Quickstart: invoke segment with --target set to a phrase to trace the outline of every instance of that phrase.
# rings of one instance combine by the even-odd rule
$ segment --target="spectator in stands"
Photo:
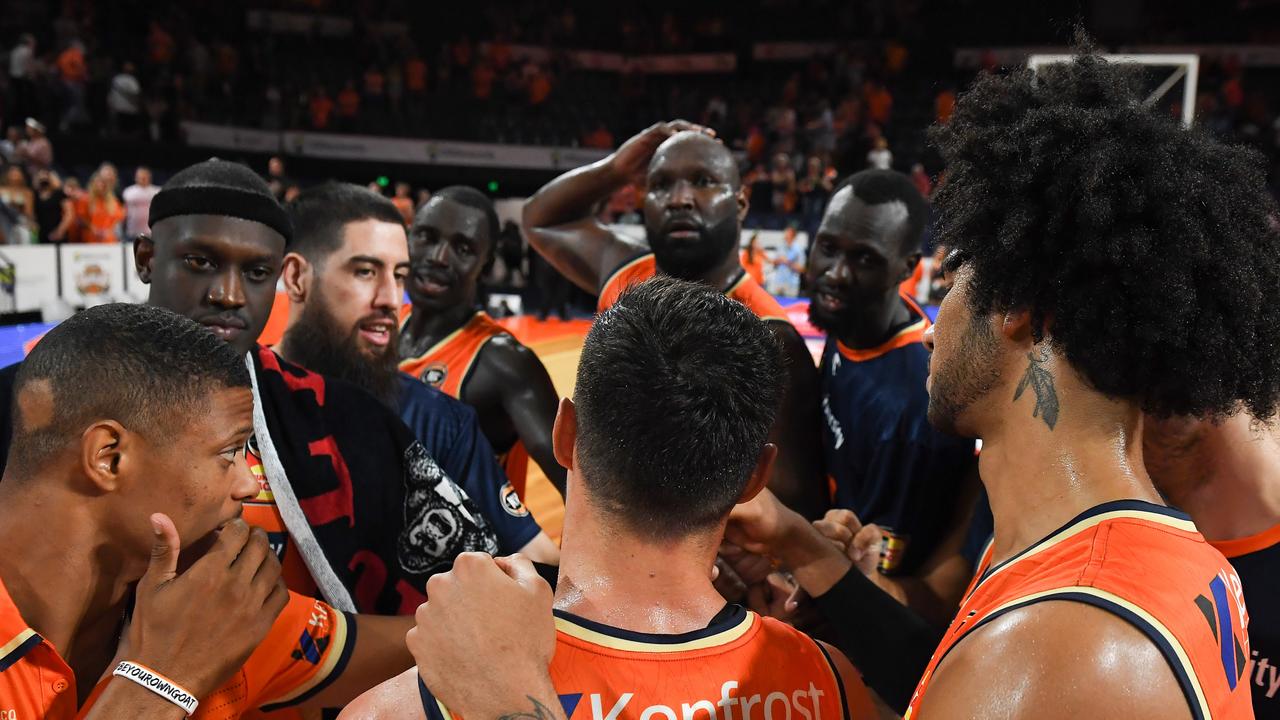
[[[548,69],[536,65],[534,71],[528,80],[528,97],[529,105],[535,108],[540,107],[548,98],[552,90],[552,82]]]
[[[108,130],[112,134],[134,135],[140,126],[139,121],[142,109],[142,87],[136,75],[136,68],[132,62],[125,62],[120,71],[112,80],[107,97],[108,119]]]
[[[32,34],[24,33],[19,38],[17,43],[10,53],[8,70],[9,84],[7,115],[11,122],[16,122],[20,119],[36,111],[35,59],[36,41]]]
[[[337,112],[339,124],[339,129],[349,132],[357,129],[357,119],[360,113],[360,96],[355,87],[354,81],[348,80],[337,96]]]
[[[285,165],[283,159],[278,156],[272,156],[268,162],[268,170],[266,178],[267,183],[273,194],[278,200],[282,199],[289,186],[293,184],[292,180],[286,175]]]
[[[581,143],[583,147],[597,149],[612,149],[614,146],[614,138],[602,121],[596,123],[595,129],[583,136]]]
[[[400,213],[405,219],[406,225],[411,225],[415,211],[411,187],[408,183],[402,182],[397,182],[395,186],[394,194],[392,202]]]
[[[64,191],[60,177],[52,170],[43,170],[36,176],[35,187],[36,191],[34,203],[39,242],[43,244],[48,243],[60,243],[66,241],[76,220],[74,204]]]
[[[807,255],[807,240],[798,234],[796,226],[792,223],[784,232],[783,247],[780,256],[773,260],[774,269],[772,291],[776,294],[792,297],[799,297],[801,290],[801,275],[805,272]]]
[[[120,243],[120,226],[126,215],[124,207],[115,196],[114,168],[105,163],[90,178],[87,195],[78,203],[77,216],[80,232],[78,241],[88,243]]]
[[[932,181],[921,163],[916,163],[912,165],[910,176],[911,181],[917,190],[926,200],[930,198],[933,189],[933,185]]]
[[[864,86],[864,99],[867,109],[867,116],[873,122],[882,127],[888,124],[890,119],[893,105],[893,98],[889,90],[881,83],[874,81],[868,81]]]
[[[0,201],[5,207],[1,212],[6,212],[6,223],[8,227],[6,233],[6,244],[25,244],[31,241],[35,226],[34,195],[29,186],[24,172],[20,166],[12,165],[5,170],[4,183],[0,188]]]
[[[11,125],[6,129],[6,133],[4,139],[0,141],[0,161],[4,164],[14,164],[19,163],[18,149],[22,143],[22,136],[21,129],[16,125]]]
[[[834,187],[834,172],[828,172],[821,157],[815,155],[808,158],[805,175],[797,182],[797,190],[800,200],[802,227],[810,237],[814,236],[822,218],[827,199]]]
[[[415,213],[431,198],[432,194],[430,190],[426,188],[423,188],[418,190],[415,203]]]
[[[74,39],[59,55],[56,61],[63,97],[63,112],[60,119],[59,128],[66,133],[74,125],[89,122],[85,101],[86,86],[88,81],[88,72],[83,43]]]
[[[939,92],[935,98],[935,121],[939,124],[944,124],[948,122],[954,110],[956,102],[956,95],[953,89],[949,88],[945,88]]]
[[[759,245],[759,232],[753,232],[746,248],[741,251],[740,261],[747,274],[761,286],[765,285],[764,271],[766,258],[764,252]]]
[[[33,118],[27,118],[26,125],[27,140],[19,146],[18,151],[19,161],[23,163],[29,175],[33,177],[42,170],[48,170],[52,168],[54,155],[53,147],[46,134],[44,125]]]
[[[789,156],[785,153],[780,152],[775,154],[770,172],[770,180],[772,184],[773,198],[772,203],[774,211],[786,214],[794,213],[797,206],[797,186],[796,175]]]
[[[404,64],[404,83],[408,98],[408,110],[411,121],[416,123],[421,121],[426,115],[426,101],[428,70],[427,64],[415,50]]]
[[[472,95],[475,100],[485,102],[491,98],[493,87],[497,74],[492,64],[486,60],[480,60],[472,71]]]
[[[150,169],[146,167],[138,167],[135,173],[135,183],[123,190],[123,198],[126,211],[125,238],[131,242],[142,234],[149,234],[149,212],[152,199],[159,192],[160,188],[152,183],[152,175]]]
[[[311,128],[315,130],[328,130],[334,109],[334,102],[330,97],[327,89],[322,85],[318,85],[312,93],[308,105],[308,110]]]
[[[891,168],[893,156],[886,139],[882,136],[878,136],[874,141],[873,149],[867,154],[867,162],[869,167],[882,170],[888,170]]]

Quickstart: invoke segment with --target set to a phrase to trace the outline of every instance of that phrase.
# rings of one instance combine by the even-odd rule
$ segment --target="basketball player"
[[[952,625],[934,654],[906,714],[911,717],[1079,718],[1246,718],[1252,715],[1245,673],[1251,655],[1239,577],[1182,514],[1164,506],[1142,463],[1142,413],[1221,419],[1243,408],[1260,420],[1272,418],[1280,395],[1280,323],[1265,294],[1280,281],[1280,244],[1258,158],[1146,110],[1131,71],[1086,54],[1067,64],[979,79],[934,137],[948,163],[947,180],[935,197],[949,267],[958,268],[931,335],[930,419],[938,428],[982,437],[981,474],[994,514],[995,537]],[[521,609],[527,644],[503,646],[501,660],[516,685],[488,682],[483,697],[467,701],[473,678],[449,675],[445,665],[489,639],[463,609],[479,590],[496,599],[537,602],[525,570],[512,570],[513,580],[481,572],[442,580],[451,597],[419,613],[419,624],[434,631],[431,658],[418,654],[419,669],[460,712],[528,712],[534,700],[555,708],[540,662],[551,655],[545,632]],[[730,525],[730,539],[783,560],[812,594],[821,595],[846,574],[849,559],[802,521],[766,498]],[[832,618],[851,627],[871,624],[861,615]]]
[[[556,463],[550,442],[557,396],[549,375],[539,359],[476,305],[479,279],[493,258],[501,227],[491,201],[476,189],[454,185],[438,191],[419,210],[410,229],[409,248],[413,264],[407,290],[414,309],[401,330],[400,344],[401,370],[476,408],[481,426],[493,447],[503,454],[508,477],[522,496],[528,457],[532,458],[563,495],[566,471]]]
[[[630,139],[608,158],[559,176],[526,202],[522,224],[531,245],[564,275],[587,292],[599,295],[599,311],[610,307],[625,287],[658,274],[702,282],[745,304],[766,321],[783,346],[787,359],[788,387],[774,436],[780,447],[779,463],[770,485],[789,504],[816,518],[830,504],[821,481],[817,381],[809,351],[777,302],[742,270],[738,251],[741,222],[747,211],[747,200],[732,153],[706,129],[683,121],[656,124]],[[619,235],[596,219],[591,208],[640,175],[646,177],[647,187],[644,203],[646,241],[638,244]]]
[[[462,490],[448,478],[394,412],[364,391],[295,366],[256,342],[269,317],[292,227],[288,214],[257,175],[242,165],[211,159],[175,174],[156,197],[151,208],[152,234],[134,244],[135,263],[141,279],[150,285],[149,303],[179,312],[210,328],[253,362],[258,414],[251,443],[263,465],[262,477],[272,501],[248,508],[270,533],[291,591],[321,597],[342,611],[405,615],[421,601],[426,576],[448,567],[460,550],[497,550],[496,535]]]
[[[935,430],[927,420],[928,393],[925,388],[930,356],[920,340],[930,323],[921,309],[898,289],[920,261],[922,238],[930,209],[907,175],[888,170],[865,170],[846,179],[835,189],[814,239],[806,275],[812,294],[809,319],[828,334],[819,369],[822,394],[824,451],[837,507],[851,509],[863,523],[879,525],[883,535],[879,573],[897,579],[908,605],[944,626],[955,611],[954,596],[969,578],[961,573],[957,590],[941,559],[955,553],[962,543],[977,490],[974,442]]]
[[[1180,418],[1164,420],[1148,419],[1143,428],[1144,463],[1157,488],[1172,504],[1188,512],[1211,544],[1226,556],[1239,575],[1250,616],[1248,631],[1250,651],[1240,681],[1251,686],[1255,717],[1265,720],[1280,719],[1280,613],[1277,609],[1280,574],[1280,442],[1273,428],[1260,424],[1246,412],[1218,423]]]
[[[145,305],[116,304],[85,310],[56,327],[37,345],[18,373],[12,454],[0,486],[0,544],[16,551],[0,553],[0,705],[8,717],[68,720],[81,712],[92,718],[182,718],[189,710],[112,671],[123,660],[164,678],[198,700],[194,718],[231,719],[260,706],[337,706],[412,662],[400,642],[408,619],[346,615],[321,602],[286,592],[265,534],[239,520],[241,502],[257,492],[241,452],[252,429],[250,378],[241,355],[189,319]]]
[[[770,330],[745,307],[702,285],[661,277],[633,287],[595,321],[583,347],[574,399],[562,401],[555,434],[557,458],[569,469],[563,559],[555,604],[556,649],[550,672],[565,716],[690,717],[697,711],[762,717],[875,718],[871,697],[841,654],[784,624],[724,602],[708,577],[730,508],[763,488],[777,449],[766,441],[781,395],[781,354]],[[449,711],[411,671],[359,699],[345,711],[349,718],[449,718]],[[433,631],[420,626],[407,637],[413,651],[429,655]],[[428,590],[434,604],[437,585],[430,581]]]
[[[283,358],[317,372],[355,383],[394,408],[444,470],[463,487],[495,529],[501,552],[521,552],[538,562],[558,563],[558,549],[539,527],[504,476],[487,441],[479,430],[475,412],[468,406],[397,370],[398,317],[409,260],[405,228],[398,209],[385,197],[353,184],[330,183],[303,191],[288,207],[294,227],[294,240],[284,260],[282,279],[290,302],[290,322],[278,349]]]

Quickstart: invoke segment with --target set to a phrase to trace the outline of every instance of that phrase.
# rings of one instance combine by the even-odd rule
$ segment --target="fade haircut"
[[[1146,106],[1137,70],[1085,53],[1071,61],[1003,76],[984,75],[960,98],[950,121],[931,130],[946,162],[946,178],[933,199],[939,220],[938,242],[951,249],[948,266],[970,265],[969,305],[975,313],[1028,310],[1036,340],[1046,335],[1077,371],[1100,392],[1137,403],[1147,414],[1215,418],[1234,413],[1242,404],[1259,420],[1273,418],[1280,395],[1280,306],[1272,300],[1280,280],[1280,246],[1275,201],[1267,192],[1261,156],[1243,147],[1225,145]]]
[[[574,400],[577,410],[577,456],[582,478],[596,504],[636,532],[655,539],[674,539],[719,523],[739,499],[758,461],[782,396],[783,358],[772,331],[746,307],[703,285],[659,276],[625,291],[611,308],[597,318],[587,336],[579,364]]]
[[[160,438],[171,432],[174,425],[205,410],[212,391],[229,388],[250,388],[250,380],[243,357],[206,328],[170,310],[142,304],[120,303],[97,306],[76,314],[45,334],[22,364],[14,382],[12,418],[14,430],[9,466],[15,477],[29,475],[65,449],[93,422],[109,418],[147,437]],[[33,427],[21,411],[23,391],[38,383],[47,384],[53,409],[49,421]]]
[[[853,174],[840,183],[833,192],[832,196],[846,188],[850,188],[855,196],[866,204],[872,206],[901,201],[908,211],[905,232],[900,239],[898,251],[902,257],[921,251],[921,242],[929,216],[928,203],[906,174],[890,170],[870,169]]]
[[[391,200],[364,187],[345,183],[329,182],[303,191],[285,207],[294,226],[294,239],[289,251],[300,253],[311,264],[321,265],[334,252],[342,246],[346,224],[368,220],[390,223],[404,227],[404,218]]]

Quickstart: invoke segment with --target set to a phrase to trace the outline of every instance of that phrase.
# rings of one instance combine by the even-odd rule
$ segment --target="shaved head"
[[[695,163],[714,173],[728,183],[735,190],[741,186],[741,180],[736,159],[729,148],[721,141],[702,132],[692,131],[683,131],[674,134],[659,146],[650,162],[649,173],[651,174],[662,164],[672,161]]]

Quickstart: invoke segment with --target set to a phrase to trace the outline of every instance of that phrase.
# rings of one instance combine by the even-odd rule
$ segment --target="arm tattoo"
[[[1014,403],[1021,397],[1027,387],[1031,385],[1036,397],[1036,402],[1033,408],[1033,417],[1039,417],[1045,422],[1049,429],[1053,430],[1058,418],[1059,404],[1052,373],[1043,365],[1049,358],[1049,352],[1046,347],[1028,354],[1029,364],[1028,368],[1017,386],[1013,399]]]
[[[534,707],[531,711],[526,711],[516,712],[499,716],[497,720],[553,720],[557,717],[552,711],[535,698],[527,695],[526,698],[532,702]]]

